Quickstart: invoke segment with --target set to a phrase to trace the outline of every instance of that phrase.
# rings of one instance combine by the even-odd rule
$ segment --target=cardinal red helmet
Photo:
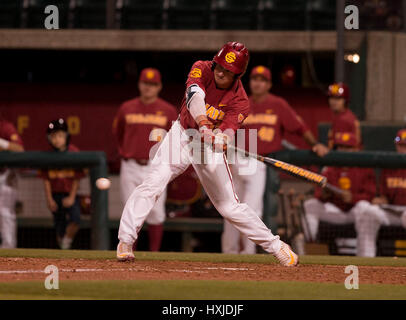
[[[242,43],[236,42],[228,42],[218,52],[213,59],[214,62],[220,65],[226,69],[234,73],[240,78],[245,72],[247,68],[249,59],[249,53],[247,48]]]

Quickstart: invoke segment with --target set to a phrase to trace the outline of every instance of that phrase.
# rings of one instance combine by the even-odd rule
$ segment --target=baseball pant
[[[16,219],[15,206],[17,199],[17,190],[4,182],[0,184],[0,222],[1,244],[1,248],[15,248],[17,245],[17,226]]]
[[[263,201],[266,179],[266,165],[252,158],[247,158],[243,159],[239,154],[236,158],[235,164],[230,165],[230,169],[232,174],[236,192],[241,202],[246,203],[249,207],[253,209],[259,218],[262,218],[263,212]],[[222,252],[232,254],[256,254],[256,244],[240,233],[228,220],[224,220],[224,229],[222,235]],[[250,174],[244,174],[244,169],[252,167],[256,170]]]
[[[118,238],[122,241],[131,244],[137,240],[138,233],[151,210],[169,182],[185,171],[189,165],[193,166],[208,196],[219,213],[242,233],[269,253],[275,253],[280,250],[281,242],[278,236],[273,235],[261,220],[253,209],[244,203],[240,203],[235,193],[231,175],[224,153],[211,153],[211,147],[207,146],[203,147],[206,155],[210,161],[197,161],[202,158],[197,149],[191,148],[189,130],[183,130],[178,119],[173,125],[171,129],[160,144],[152,161],[152,166],[151,170],[141,185],[134,190],[125,205],[120,223]]]
[[[370,235],[365,234],[366,224],[361,222],[367,217],[371,215],[375,215],[376,207],[369,202],[364,200],[358,201],[349,211],[345,212],[333,204],[331,203],[324,203],[315,198],[305,200],[304,204],[305,214],[307,221],[303,223],[304,226],[308,226],[309,230],[306,231],[311,234],[312,239],[316,239],[318,231],[319,223],[321,221],[339,225],[354,223],[357,234],[357,256],[371,256],[373,248],[370,245]]]
[[[138,164],[135,160],[131,159],[127,160],[121,160],[120,179],[120,183],[121,193],[123,204],[125,204],[136,187],[142,184],[143,181],[151,170],[152,168],[151,164],[143,165]],[[146,219],[146,223],[153,225],[161,224],[165,221],[166,215],[165,209],[166,195],[166,188],[159,197],[150,212]]]
[[[377,249],[376,244],[378,233],[381,226],[401,226],[406,229],[406,206],[404,212],[399,216],[387,211],[382,209],[378,205],[373,205],[370,214],[364,214],[360,217],[358,222],[359,226],[360,240],[362,243],[362,250],[361,255],[367,257],[375,257]]]

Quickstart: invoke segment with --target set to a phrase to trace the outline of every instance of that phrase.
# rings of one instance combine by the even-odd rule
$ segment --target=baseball
[[[100,178],[96,180],[96,185],[98,189],[103,190],[109,189],[111,185],[111,181],[109,179],[105,178]]]

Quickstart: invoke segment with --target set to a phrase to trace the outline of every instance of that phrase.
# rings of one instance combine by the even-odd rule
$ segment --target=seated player
[[[7,168],[0,168],[0,220],[1,248],[15,248],[17,245],[17,229],[15,208],[17,199],[17,194],[16,183],[17,183],[15,171]],[[0,117],[0,151],[10,151],[19,152],[24,151],[23,143],[16,129],[12,123]]]
[[[365,256],[365,247],[358,222],[360,217],[366,214],[370,214],[375,208],[370,202],[374,197],[376,193],[375,173],[373,169],[369,168],[345,167],[325,167],[321,173],[327,177],[329,183],[339,188],[344,191],[342,195],[335,194],[325,189],[317,188],[315,192],[315,197],[304,201],[305,217],[308,220],[302,225],[308,226],[311,239],[316,239],[318,233],[319,221],[323,221],[339,225],[355,223],[355,228],[357,232],[357,256]],[[334,147],[338,151],[354,152],[358,150],[358,144],[354,133],[341,133],[334,136]]]
[[[77,196],[77,192],[79,185],[79,179],[84,176],[83,170],[67,169],[49,169],[41,173],[44,180],[46,199],[48,208],[52,213],[54,218],[54,222],[58,244],[61,249],[70,249],[75,236],[79,229],[80,219],[80,204]],[[54,152],[76,152],[80,150],[70,143],[70,137],[66,123],[62,118],[49,123],[47,130],[47,138]]]
[[[365,244],[365,250],[364,255],[370,257],[376,256],[376,241],[379,229],[382,225],[387,226],[402,226],[406,229],[406,169],[382,169],[380,177],[380,191],[379,196],[374,198],[372,201],[376,208],[372,214],[362,216],[360,220],[360,226]],[[402,129],[397,134],[395,141],[396,148],[398,153],[406,154],[406,129]]]

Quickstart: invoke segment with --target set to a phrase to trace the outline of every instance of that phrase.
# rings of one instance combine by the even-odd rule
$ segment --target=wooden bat
[[[234,149],[234,150],[247,156],[258,160],[258,161],[262,162],[290,175],[299,178],[308,182],[314,183],[321,187],[325,187],[327,183],[327,179],[326,177],[308,170],[298,167],[294,165],[277,160],[269,157],[265,157],[258,154],[254,154],[247,151],[239,148],[229,144],[228,148]]]

